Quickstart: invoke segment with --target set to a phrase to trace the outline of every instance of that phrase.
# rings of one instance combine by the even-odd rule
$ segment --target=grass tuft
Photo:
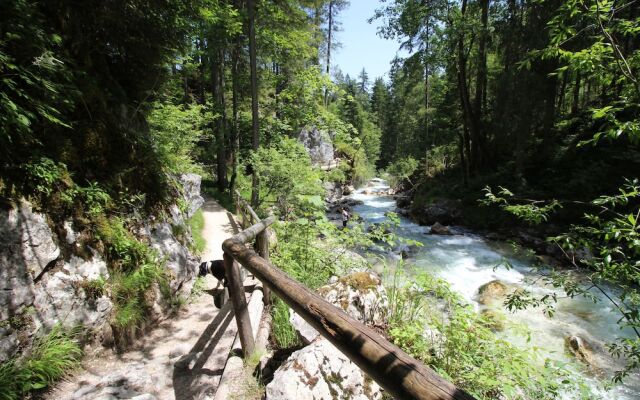
[[[68,332],[56,325],[49,334],[35,340],[31,353],[23,359],[14,359],[4,363],[0,367],[0,400],[11,400],[23,398],[32,392],[44,389],[67,374],[78,366],[83,353],[76,339],[78,332]]]
[[[203,231],[205,223],[203,212],[200,208],[188,221],[190,227],[193,240],[193,244],[191,249],[195,254],[199,255],[203,254],[206,248],[206,241],[203,235]]]

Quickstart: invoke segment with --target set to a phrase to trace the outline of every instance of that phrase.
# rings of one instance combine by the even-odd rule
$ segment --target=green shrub
[[[273,303],[272,315],[273,313],[272,335],[277,345],[281,348],[290,348],[301,344],[296,331],[289,321],[290,314],[289,313],[289,307],[280,299],[277,297]]]
[[[149,303],[148,294],[155,284],[159,285],[162,292],[166,295],[167,291],[167,278],[162,267],[154,263],[143,265],[133,271],[123,273],[116,270],[111,277],[111,297],[114,302],[115,313],[114,314],[114,321],[118,327],[123,328],[136,327],[144,320],[149,308]]]
[[[205,223],[204,216],[202,210],[198,209],[192,217],[188,221],[191,230],[191,234],[193,239],[193,243],[191,247],[191,250],[198,255],[203,254],[206,248],[206,241],[203,235],[203,231]]]
[[[587,398],[591,395],[581,378],[564,367],[547,359],[541,359],[535,349],[520,349],[499,338],[491,329],[491,322],[481,316],[442,280],[424,272],[408,278],[401,272],[396,272],[388,288],[390,305],[389,309],[390,337],[398,346],[431,367],[445,378],[480,399],[514,398],[521,399],[555,399],[562,393],[576,393],[582,398]]]
[[[30,392],[44,389],[78,366],[83,353],[75,337],[78,333],[68,332],[56,325],[48,335],[35,339],[31,353],[22,359],[14,359],[4,363],[0,367],[0,399],[9,400],[24,398]]]

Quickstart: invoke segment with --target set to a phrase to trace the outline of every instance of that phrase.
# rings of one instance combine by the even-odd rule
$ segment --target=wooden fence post
[[[245,357],[253,353],[255,346],[250,319],[247,306],[243,283],[238,265],[233,258],[226,253],[223,254],[224,260],[226,276],[229,284],[229,293],[233,306],[239,335]]]
[[[267,232],[268,228],[265,228],[262,232],[257,235],[256,240],[256,249],[259,255],[263,258],[268,262],[270,261],[269,252],[269,236]],[[263,282],[263,301],[265,305],[270,304],[270,299],[271,291],[269,287]]]

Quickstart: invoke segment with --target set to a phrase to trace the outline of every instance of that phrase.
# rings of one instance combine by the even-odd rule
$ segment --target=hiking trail
[[[129,398],[138,400],[169,399],[213,399],[233,342],[236,336],[236,325],[230,301],[218,310],[213,303],[212,292],[217,286],[217,280],[209,274],[205,279],[205,290],[194,298],[174,315],[158,322],[141,335],[129,349],[117,354],[113,349],[101,348],[89,350],[82,363],[81,370],[60,383],[43,398],[52,400],[81,399],[107,400]],[[233,216],[213,199],[207,198],[202,208],[205,222],[203,236],[206,240],[206,249],[201,259],[208,260],[222,259],[222,242],[234,234],[236,228]]]

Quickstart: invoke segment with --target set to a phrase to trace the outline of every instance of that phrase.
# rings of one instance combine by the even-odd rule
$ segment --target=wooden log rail
[[[236,260],[263,283],[264,288],[269,288],[306,321],[388,392],[398,399],[445,400],[470,400],[474,398],[441,377],[432,370],[410,356],[380,335],[327,301],[311,290],[291,278],[268,261],[268,238],[265,230],[277,220],[273,216],[260,221],[247,204],[242,204],[257,223],[222,243],[231,299],[233,303],[241,344],[245,355],[251,354],[255,347],[245,294]],[[261,238],[260,255],[246,245],[256,238]]]

